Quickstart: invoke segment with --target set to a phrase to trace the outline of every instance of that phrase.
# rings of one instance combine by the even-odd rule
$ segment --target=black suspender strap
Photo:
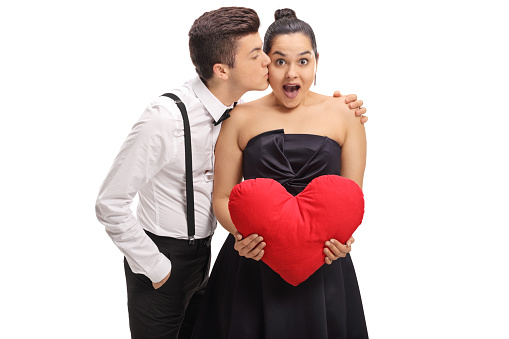
[[[189,244],[192,245],[195,241],[194,234],[195,236],[195,221],[194,198],[192,163],[191,134],[189,121],[187,111],[185,105],[179,98],[179,97],[172,93],[166,93],[162,95],[168,97],[173,100],[174,100],[181,112],[183,120],[184,130],[185,152],[185,156],[186,192],[186,204],[187,224]]]

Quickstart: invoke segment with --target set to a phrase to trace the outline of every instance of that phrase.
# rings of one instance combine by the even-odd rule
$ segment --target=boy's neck
[[[241,97],[247,92],[240,90],[237,88],[231,88],[229,81],[225,81],[214,79],[210,79],[205,85],[210,91],[221,103],[227,107],[233,105],[234,102],[238,102]]]

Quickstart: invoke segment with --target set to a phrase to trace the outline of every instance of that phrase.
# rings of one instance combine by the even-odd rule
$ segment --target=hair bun
[[[297,18],[295,11],[291,9],[287,8],[283,9],[280,9],[276,10],[274,15],[276,21],[283,18]]]

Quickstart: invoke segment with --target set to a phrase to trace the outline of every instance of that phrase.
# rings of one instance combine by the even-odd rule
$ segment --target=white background
[[[278,8],[291,7],[315,29],[320,55],[317,92],[330,95],[334,90],[358,94],[368,109],[368,160],[364,183],[366,206],[365,220],[357,232],[353,253],[371,338],[509,338],[507,326],[509,295],[507,240],[509,234],[507,217],[508,189],[508,87],[507,16],[500,1],[304,1],[209,1],[206,5],[191,1],[4,1],[0,6],[0,54],[1,223],[0,338],[129,338],[122,256],[95,217],[94,206],[98,189],[127,134],[150,100],[195,76],[188,52],[187,33],[194,20],[206,11],[233,4],[255,8],[262,19],[262,36]],[[227,234],[219,226],[212,248],[215,256]],[[258,98],[262,93],[252,93],[246,99]]]

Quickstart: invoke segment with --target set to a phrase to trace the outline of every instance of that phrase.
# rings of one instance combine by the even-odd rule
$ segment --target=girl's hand
[[[351,252],[351,246],[355,240],[352,236],[345,244],[341,244],[338,240],[334,239],[325,242],[326,247],[323,250],[326,256],[325,259],[325,263],[329,265],[335,260],[339,258],[345,257],[347,253]]]

